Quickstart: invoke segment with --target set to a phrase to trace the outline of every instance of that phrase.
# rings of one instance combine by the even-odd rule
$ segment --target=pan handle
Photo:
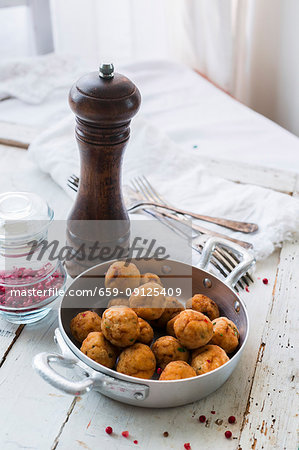
[[[69,380],[65,377],[57,372],[49,363],[55,362],[62,366],[67,367],[73,367],[77,364],[72,360],[68,360],[62,355],[54,353],[48,353],[44,352],[36,355],[33,360],[33,367],[35,370],[43,379],[54,387],[66,393],[77,396],[83,395],[92,389],[94,385],[94,380],[87,372],[83,373],[84,378],[79,381],[75,381]]]
[[[207,269],[209,263],[213,252],[217,246],[228,249],[234,253],[240,258],[240,262],[225,279],[225,283],[230,287],[234,287],[241,277],[255,264],[255,260],[254,256],[250,254],[247,250],[237,244],[231,242],[224,239],[218,238],[209,238],[206,242],[203,248],[200,261],[198,267],[204,270]]]
[[[81,362],[78,358],[61,348],[63,354],[49,353],[44,352],[36,355],[33,360],[33,367],[40,376],[52,386],[66,393],[77,396],[83,395],[95,387],[103,394],[119,400],[126,398],[134,400],[141,401],[147,398],[149,394],[149,386],[141,384],[123,381],[92,369],[85,364]],[[57,372],[51,365],[52,361],[62,366],[79,369],[83,377],[78,381],[70,380]],[[55,334],[56,340],[61,346],[63,339],[59,329],[55,329]],[[63,347],[67,345],[63,341]]]

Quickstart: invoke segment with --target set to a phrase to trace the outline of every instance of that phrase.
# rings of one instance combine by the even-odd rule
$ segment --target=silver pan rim
[[[71,341],[62,324],[61,313],[64,296],[63,297],[59,307],[58,319],[60,331],[64,340],[71,352],[75,354],[77,358],[91,369],[105,374],[117,379],[129,382],[149,385],[172,383],[184,383],[196,380],[202,380],[220,372],[234,363],[234,361],[240,357],[246,345],[248,339],[250,326],[248,313],[245,304],[241,298],[234,290],[234,289],[217,276],[205,270],[189,264],[176,260],[169,260],[172,262],[179,263],[200,271],[205,273],[208,276],[212,276],[218,280],[222,284],[231,291],[238,301],[243,309],[246,320],[246,333],[242,344],[235,354],[226,363],[210,372],[181,380],[156,380],[139,378],[120,373],[113,369],[104,366],[92,360],[81,352],[79,348]],[[90,271],[107,264],[110,264],[121,259],[115,259],[97,265],[84,271],[73,280],[66,290],[65,294],[69,287],[85,274]]]

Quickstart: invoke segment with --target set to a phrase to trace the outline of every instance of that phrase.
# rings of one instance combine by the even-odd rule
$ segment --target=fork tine
[[[229,271],[231,272],[240,262],[240,261],[235,254],[233,259],[232,256],[232,254],[226,249],[220,247],[216,249],[218,250],[218,251],[225,259],[230,268]],[[243,275],[240,280],[242,280],[248,287],[249,285],[245,275]]]
[[[139,177],[134,177],[132,180],[132,181],[135,185],[137,188],[138,192],[141,192],[142,194],[141,186],[139,181]]]
[[[222,249],[218,247],[216,247],[215,252],[215,258],[217,254],[217,259],[220,260],[221,260],[222,265],[225,267],[229,274],[232,271],[236,265],[233,265],[228,262],[227,257],[223,252],[221,252]],[[244,288],[244,284],[241,282],[243,281],[244,283],[243,276],[239,281],[239,285],[243,290]]]
[[[156,201],[161,203],[162,204],[166,204],[166,203],[162,197],[160,195],[154,188],[146,177],[143,174],[142,178],[144,183],[147,187],[149,191],[152,195],[152,196]]]
[[[74,174],[73,173],[70,177],[70,179],[71,179],[77,184],[79,184],[79,177]]]
[[[135,191],[137,194],[139,191],[139,190],[135,182],[135,179],[131,179],[130,182],[132,187]]]
[[[67,181],[67,186],[69,187],[76,192],[78,191],[78,184],[74,181],[73,180],[71,176]]]
[[[79,191],[76,189],[78,188],[72,185],[72,184],[68,182],[67,185],[67,186],[76,192]]]
[[[228,249],[220,248],[221,252],[226,254],[226,257],[230,262],[233,268],[240,263],[240,261],[236,255]],[[247,273],[243,275],[241,279],[242,279],[244,283],[248,286],[250,285],[250,280],[253,284],[254,281],[248,272]]]
[[[140,190],[145,197],[149,200],[153,200],[152,199],[151,195],[147,187],[144,183],[141,177],[137,177],[138,187],[139,185]]]
[[[232,267],[228,262],[225,256],[220,252],[221,248],[217,247],[216,246],[215,252],[214,250],[213,256],[222,268],[226,276],[230,273],[231,273],[234,267],[235,266]],[[239,285],[241,289],[244,289],[244,285],[241,280],[243,279],[239,279],[238,281],[238,285]]]
[[[243,276],[246,281],[245,281],[248,287],[250,283],[248,282],[247,278],[248,278],[250,282],[254,283],[254,281],[250,274],[248,272]],[[234,253],[227,249],[226,248],[226,252],[230,255],[230,257],[238,263],[239,261],[237,257]]]
[[[224,278],[226,278],[228,274],[227,273],[223,268],[224,267],[220,264],[217,263],[219,262],[218,260],[214,253],[212,256],[210,261],[213,266],[217,269]],[[239,279],[237,284],[234,287],[234,288],[238,293],[239,291],[237,285],[243,289],[245,288],[243,286]],[[202,250],[202,246],[198,246],[201,248]]]

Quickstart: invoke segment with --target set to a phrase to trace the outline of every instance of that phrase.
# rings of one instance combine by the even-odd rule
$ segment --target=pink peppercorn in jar
[[[45,201],[36,194],[23,192],[9,192],[0,195],[0,314],[11,322],[20,324],[36,322],[46,316],[59,296],[63,294],[66,278],[66,273],[61,263],[58,259],[51,261],[49,249],[45,249],[40,253],[40,246],[47,237],[48,229],[53,219],[54,213]]]

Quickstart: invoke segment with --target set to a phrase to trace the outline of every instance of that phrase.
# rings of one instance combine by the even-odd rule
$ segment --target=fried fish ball
[[[177,320],[178,315],[176,315],[176,316],[172,318],[172,319],[167,322],[166,329],[167,334],[171,336],[176,337],[174,330],[174,325],[176,318]]]
[[[225,317],[219,317],[213,321],[213,335],[210,343],[217,345],[224,349],[226,353],[232,353],[237,347],[239,343],[239,332],[236,326],[232,321]]]
[[[122,298],[120,297],[116,297],[111,299],[108,304],[108,308],[112,307],[113,306],[125,306],[129,307],[129,299]]]
[[[80,350],[86,355],[90,358],[98,363],[103,365],[109,368],[113,368],[115,364],[117,358],[118,352],[116,348],[109,342],[105,338],[103,332],[90,332],[86,338],[83,342]]]
[[[132,291],[139,286],[140,282],[140,273],[138,269],[135,264],[131,263],[128,264],[126,261],[115,261],[109,268],[105,276],[105,288],[118,289],[119,293],[125,294],[127,289],[129,289]]]
[[[172,318],[176,316],[182,311],[185,309],[183,304],[179,302],[176,298],[172,297],[165,297],[165,309],[160,318],[153,321],[151,323],[154,327],[163,328],[166,326],[167,322],[169,322]]]
[[[181,345],[177,339],[171,336],[163,336],[156,340],[152,347],[152,350],[156,358],[157,366],[163,369],[172,361],[183,361],[187,362],[189,358],[189,352],[186,348]]]
[[[139,316],[138,320],[140,328],[140,333],[137,339],[141,343],[149,345],[152,341],[154,337],[154,333],[152,328],[150,324],[141,318]]]
[[[195,371],[190,365],[183,361],[173,361],[168,364],[165,368],[161,374],[159,379],[160,381],[173,380],[177,380],[194,377],[196,376],[196,372]]]
[[[210,372],[214,370],[229,361],[229,358],[226,353],[223,349],[216,345],[206,345],[192,352],[192,356],[191,365],[194,370],[195,370],[197,375],[201,375],[205,373]]]
[[[105,310],[102,317],[102,323],[101,325],[102,331],[106,339],[114,345],[120,347],[125,347],[133,345],[138,337],[140,332],[140,328],[137,315],[131,308],[119,306],[115,306]]]
[[[146,345],[141,343],[137,343],[132,346],[127,348],[120,354],[116,370],[121,373],[139,378],[148,379],[152,377],[155,371],[156,366],[156,362],[155,357],[151,349]]]
[[[149,282],[137,288],[130,298],[130,306],[138,315],[140,317],[146,320],[151,320],[158,319],[162,314],[164,310],[165,297],[162,293],[163,288],[157,283]]]
[[[158,275],[157,275],[153,273],[148,273],[150,272],[141,275],[140,285],[141,285],[145,284],[149,282],[153,282],[158,284],[162,286],[164,286],[163,285]]]
[[[181,312],[177,317],[174,323],[174,331],[177,338],[182,345],[189,349],[195,349],[204,345],[209,342],[213,335],[213,326],[211,321],[203,314],[199,312],[188,309]]]
[[[208,316],[211,321],[219,317],[219,310],[217,305],[213,300],[206,296],[201,294],[196,294],[191,299],[190,298],[186,304],[186,308],[196,310],[194,311],[200,312]]]
[[[96,313],[90,310],[78,313],[71,321],[70,326],[71,333],[78,342],[82,342],[86,338],[90,332],[97,331],[101,331],[101,317]]]

